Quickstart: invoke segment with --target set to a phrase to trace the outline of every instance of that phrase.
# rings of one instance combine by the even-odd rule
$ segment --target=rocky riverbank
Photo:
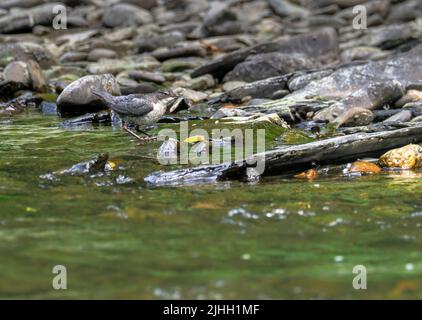
[[[341,161],[352,161],[371,156],[378,157],[390,149],[419,142],[422,112],[422,3],[418,0],[376,0],[372,1],[352,0],[242,0],[220,1],[192,0],[129,0],[125,1],[101,0],[70,0],[53,3],[42,0],[8,0],[0,3],[0,117],[9,117],[33,109],[48,115],[63,117],[63,128],[88,122],[97,123],[119,122],[93,90],[108,92],[113,95],[145,94],[167,89],[185,101],[160,120],[160,126],[193,118],[196,128],[267,129],[266,147],[273,149],[262,154],[266,161],[265,174],[278,174]],[[237,161],[168,173],[155,173],[145,179],[152,184],[178,183],[190,178],[192,171],[194,178],[227,179],[245,177],[245,158]],[[179,136],[180,141],[167,141],[156,151],[178,158],[182,141]],[[188,142],[194,153],[208,153],[215,142],[204,138]],[[367,29],[356,25],[356,5],[363,5],[367,14]],[[413,153],[411,159],[419,159],[420,149],[409,147]],[[379,164],[388,167],[388,163],[408,163],[404,161],[384,161],[382,156]],[[408,151],[396,153],[408,156]],[[306,142],[298,146],[285,146]],[[301,138],[289,141],[292,136]]]

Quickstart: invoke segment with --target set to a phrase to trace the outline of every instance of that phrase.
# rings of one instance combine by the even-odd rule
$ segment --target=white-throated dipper
[[[113,96],[109,93],[97,90],[93,90],[92,93],[101,99],[107,107],[116,112],[122,120],[124,125],[124,129],[136,137],[138,136],[127,128],[127,125],[133,125],[137,126],[139,131],[149,136],[150,135],[140,129],[156,123],[161,117],[167,113],[173,112],[177,107],[178,103],[184,98],[175,95],[174,93],[168,90],[145,94],[132,94],[125,96]]]

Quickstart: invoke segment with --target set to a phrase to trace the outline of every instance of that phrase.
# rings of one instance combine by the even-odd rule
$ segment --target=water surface
[[[0,298],[71,298],[222,299],[365,298],[422,298],[422,202],[422,182],[418,173],[362,177],[327,176],[311,181],[278,178],[268,178],[257,184],[226,182],[208,185],[165,188],[153,188],[146,186],[142,179],[152,171],[163,169],[155,162],[155,145],[139,146],[124,133],[110,126],[86,127],[70,130],[61,128],[57,118],[30,113],[0,120]],[[42,180],[39,176],[49,172],[66,168],[100,152],[107,152],[120,169],[99,177],[62,177],[57,181]],[[58,291],[52,289],[52,268],[56,265],[66,265],[68,276],[68,290]],[[368,272],[368,290],[353,290],[354,265],[364,265]]]

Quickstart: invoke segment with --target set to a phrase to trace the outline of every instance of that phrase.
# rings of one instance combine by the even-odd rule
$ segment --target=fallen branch
[[[254,155],[247,159],[239,161],[214,165],[209,165],[166,172],[161,171],[153,173],[145,178],[146,182],[153,185],[174,185],[235,179],[248,179],[253,171],[247,169],[257,166],[250,164],[259,161],[264,161],[265,167],[264,175],[274,175],[302,170],[319,164],[342,163],[365,157],[378,157],[385,151],[412,143],[422,142],[422,123],[418,123],[411,127],[396,130],[373,133],[358,133],[300,145],[281,147],[271,151]]]

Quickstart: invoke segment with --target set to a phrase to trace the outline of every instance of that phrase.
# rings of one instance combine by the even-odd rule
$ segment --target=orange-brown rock
[[[315,179],[318,175],[317,171],[314,169],[310,169],[308,170],[307,170],[294,176],[295,178],[306,179]]]
[[[366,173],[373,174],[380,173],[382,169],[376,164],[370,162],[362,161],[354,161],[348,169],[349,174],[350,173]]]
[[[409,169],[415,168],[422,167],[422,146],[414,144],[410,144],[403,147],[391,150],[382,155],[379,160],[379,164],[384,167],[392,168]]]

